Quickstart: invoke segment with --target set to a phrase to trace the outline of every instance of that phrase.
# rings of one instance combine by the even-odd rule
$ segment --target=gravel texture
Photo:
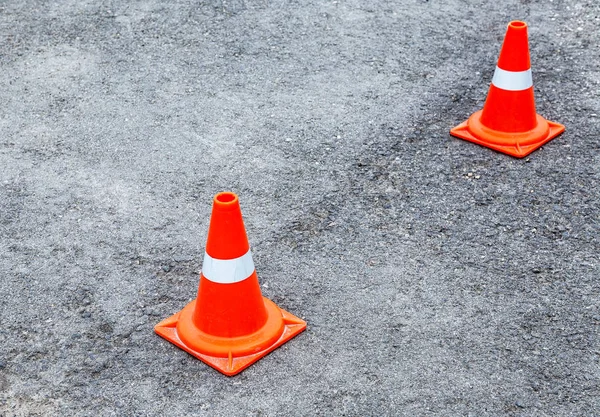
[[[600,224],[599,83],[600,3],[593,1],[377,1],[112,1],[73,0],[60,2],[11,1],[0,4],[0,99],[3,103],[0,129],[0,416],[60,415],[337,416],[592,416],[600,414]],[[263,294],[308,322],[308,330],[234,378],[225,377],[153,333],[153,326],[195,298],[213,195],[227,189],[239,194]],[[528,23],[538,113],[566,125],[567,132],[521,161],[449,136],[448,130],[482,107],[508,21],[520,18]]]

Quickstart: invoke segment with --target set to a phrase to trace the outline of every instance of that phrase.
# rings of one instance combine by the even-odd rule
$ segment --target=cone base
[[[483,125],[480,120],[482,111],[477,111],[469,119],[451,130],[450,134],[461,139],[469,141],[495,150],[518,158],[522,158],[528,155],[563,132],[565,129],[564,125],[554,122],[548,121],[541,116],[536,114],[537,126],[532,130],[525,132],[502,132],[491,129]]]
[[[244,338],[231,338],[229,348],[227,348],[227,338],[212,337],[204,334],[200,330],[195,330],[193,335],[197,340],[190,340],[189,329],[194,326],[191,322],[191,313],[195,305],[195,300],[188,304],[184,309],[159,323],[155,327],[155,332],[159,335],[220,372],[228,376],[232,376],[237,374],[291,339],[306,329],[306,322],[280,308],[267,298],[263,297],[269,317],[265,326],[269,323],[282,322],[282,331],[275,334],[269,330],[255,333]],[[254,352],[248,353],[252,346],[256,347]]]

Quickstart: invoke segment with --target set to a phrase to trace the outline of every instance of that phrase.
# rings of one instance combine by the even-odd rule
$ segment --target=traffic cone
[[[450,131],[451,135],[485,146],[516,157],[522,158],[556,137],[566,129],[563,125],[546,120],[536,112],[528,46],[527,27],[526,23],[512,20],[509,24],[485,105],[481,111],[476,112],[466,121]]]
[[[197,298],[176,314],[164,320],[155,326],[156,333],[227,376],[235,375],[306,329],[306,322],[283,310],[267,298],[262,297],[248,242],[237,195],[230,192],[221,192],[214,197],[213,206]]]

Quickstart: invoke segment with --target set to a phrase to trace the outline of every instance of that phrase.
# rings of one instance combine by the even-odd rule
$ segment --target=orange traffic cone
[[[156,333],[226,375],[235,375],[307,328],[304,321],[281,309],[269,299],[262,297],[247,238],[237,195],[229,191],[215,195],[197,299],[188,304],[183,310],[157,324],[155,328]]]
[[[527,26],[525,22],[513,21],[509,24],[492,82],[483,110],[476,112],[466,121],[450,131],[451,135],[485,146],[516,157],[522,158],[556,137],[566,129],[563,125],[548,121],[536,113],[528,47]]]

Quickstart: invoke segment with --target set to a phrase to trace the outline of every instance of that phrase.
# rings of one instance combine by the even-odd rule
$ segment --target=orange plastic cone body
[[[238,198],[234,193],[225,192],[215,195],[197,298],[179,312],[156,325],[156,333],[223,373],[230,376],[238,373],[307,328],[304,321],[281,309],[271,301],[262,297],[243,222]]]
[[[483,110],[474,113],[468,120],[451,130],[451,135],[482,145],[519,158],[524,157],[562,133],[566,129],[563,125],[548,121],[536,113],[532,79],[531,74],[527,32],[527,26],[524,22],[514,21],[509,23],[504,42],[501,49],[497,66]]]

